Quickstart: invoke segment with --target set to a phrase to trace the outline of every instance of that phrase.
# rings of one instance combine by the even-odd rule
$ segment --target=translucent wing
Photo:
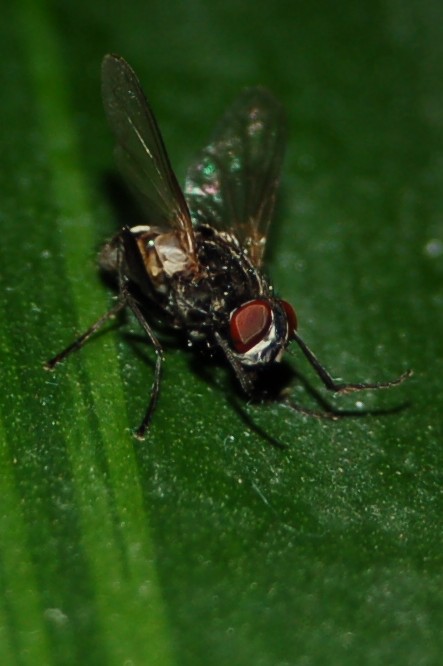
[[[251,259],[256,266],[261,266],[268,228],[273,211],[285,146],[285,120],[282,107],[268,90],[261,88],[251,88],[244,92],[222,118],[211,141],[188,171],[185,192],[194,223],[207,223],[219,228],[232,231],[247,250]]]
[[[120,168],[130,184],[136,191],[146,211],[150,223],[171,226],[181,231],[182,243],[189,254],[195,261],[195,248],[194,235],[191,218],[184,196],[173,171],[156,121],[143,92],[138,79],[133,70],[123,58],[111,54],[104,57],[102,65],[102,97],[107,118],[117,140],[116,155]]]

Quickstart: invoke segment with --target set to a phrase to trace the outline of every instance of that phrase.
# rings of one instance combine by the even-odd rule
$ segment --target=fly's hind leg
[[[67,347],[45,363],[44,366],[45,369],[51,371],[61,362],[72,353],[81,349],[94,334],[109,320],[115,318],[126,305],[125,301],[120,300],[115,306],[101,317],[86,331]]]

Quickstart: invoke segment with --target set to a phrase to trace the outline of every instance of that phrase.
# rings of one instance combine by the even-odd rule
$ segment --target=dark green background
[[[332,664],[441,664],[443,646],[442,503],[441,444],[443,261],[443,5],[435,0],[313,2],[136,0],[131,2],[20,0],[3,8],[0,26],[0,232],[1,485],[0,492],[0,663],[7,665],[66,664],[301,666]],[[120,224],[106,184],[113,169],[112,140],[104,119],[99,92],[99,65],[108,50],[122,54],[136,69],[153,104],[179,178],[224,109],[245,85],[261,83],[271,88],[287,109],[290,135],[278,215],[271,239],[268,267],[279,293],[296,306],[302,335],[333,373],[351,381],[388,379],[412,366],[415,377],[397,390],[334,399],[334,404],[348,410],[394,408],[408,402],[408,409],[383,416],[320,421],[297,414],[280,405],[251,406],[237,396],[226,370],[209,368],[207,382],[184,349],[168,348],[161,398],[148,442],[140,444],[130,434],[144,411],[152,373],[153,350],[130,341],[121,329],[98,337],[54,374],[44,374],[41,363],[107,309],[111,299],[95,268],[96,249]],[[295,348],[288,361],[302,372],[311,387],[320,388],[318,379]],[[316,405],[306,386],[293,380],[293,399],[306,407]]]

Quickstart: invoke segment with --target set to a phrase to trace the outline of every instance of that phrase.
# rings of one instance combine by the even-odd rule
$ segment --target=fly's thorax
[[[201,225],[196,228],[196,245],[198,261],[201,269],[198,275],[192,280],[181,280],[176,283],[176,302],[191,338],[203,332],[210,345],[216,332],[229,341],[230,315],[243,303],[270,296],[271,288],[261,273],[252,264],[248,256],[235,237],[226,232],[221,232],[207,225]]]
[[[180,232],[170,232],[157,235],[151,246],[155,251],[157,260],[167,277],[172,277],[178,274],[191,274],[194,264],[193,260],[189,256],[183,245],[182,241],[180,237]]]
[[[130,229],[131,233],[135,238],[138,248],[148,274],[155,283],[161,281],[163,277],[170,278],[180,273],[191,273],[193,262],[186,251],[181,231],[172,231],[164,232],[158,228],[146,226],[142,227],[134,227]]]
[[[269,298],[260,298],[245,303],[231,312],[229,332],[231,344],[238,359],[243,365],[251,367],[280,361],[293,333],[297,326],[296,316],[292,306],[285,301]]]
[[[232,309],[244,302],[263,296],[267,296],[270,288],[263,276],[252,264],[247,254],[232,234],[220,231],[205,225],[200,225],[196,230],[196,234],[198,258],[203,269],[204,277],[211,292],[213,307],[216,311],[224,310],[227,319]]]

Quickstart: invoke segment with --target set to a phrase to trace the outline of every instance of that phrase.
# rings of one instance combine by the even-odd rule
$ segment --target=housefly
[[[296,313],[288,302],[275,296],[271,285],[262,272],[262,262],[280,176],[285,140],[285,123],[282,107],[269,91],[260,87],[245,90],[224,115],[212,138],[188,171],[184,192],[180,187],[173,171],[155,118],[134,72],[123,58],[113,54],[105,56],[102,66],[102,92],[105,111],[116,140],[116,155],[121,171],[139,196],[147,224],[125,227],[103,247],[99,266],[116,277],[119,295],[117,304],[63,351],[47,362],[46,368],[51,370],[73,351],[80,349],[101,326],[125,308],[131,310],[153,345],[156,355],[155,371],[147,409],[135,436],[143,439],[157,404],[164,353],[151,324],[155,314],[169,328],[184,331],[191,344],[199,343],[212,355],[219,349],[232,368],[245,394],[252,395],[263,370],[280,360],[290,341],[295,340],[328,390],[344,393],[366,389],[388,388],[401,383],[410,373],[388,382],[347,384],[335,381],[298,334]]]

